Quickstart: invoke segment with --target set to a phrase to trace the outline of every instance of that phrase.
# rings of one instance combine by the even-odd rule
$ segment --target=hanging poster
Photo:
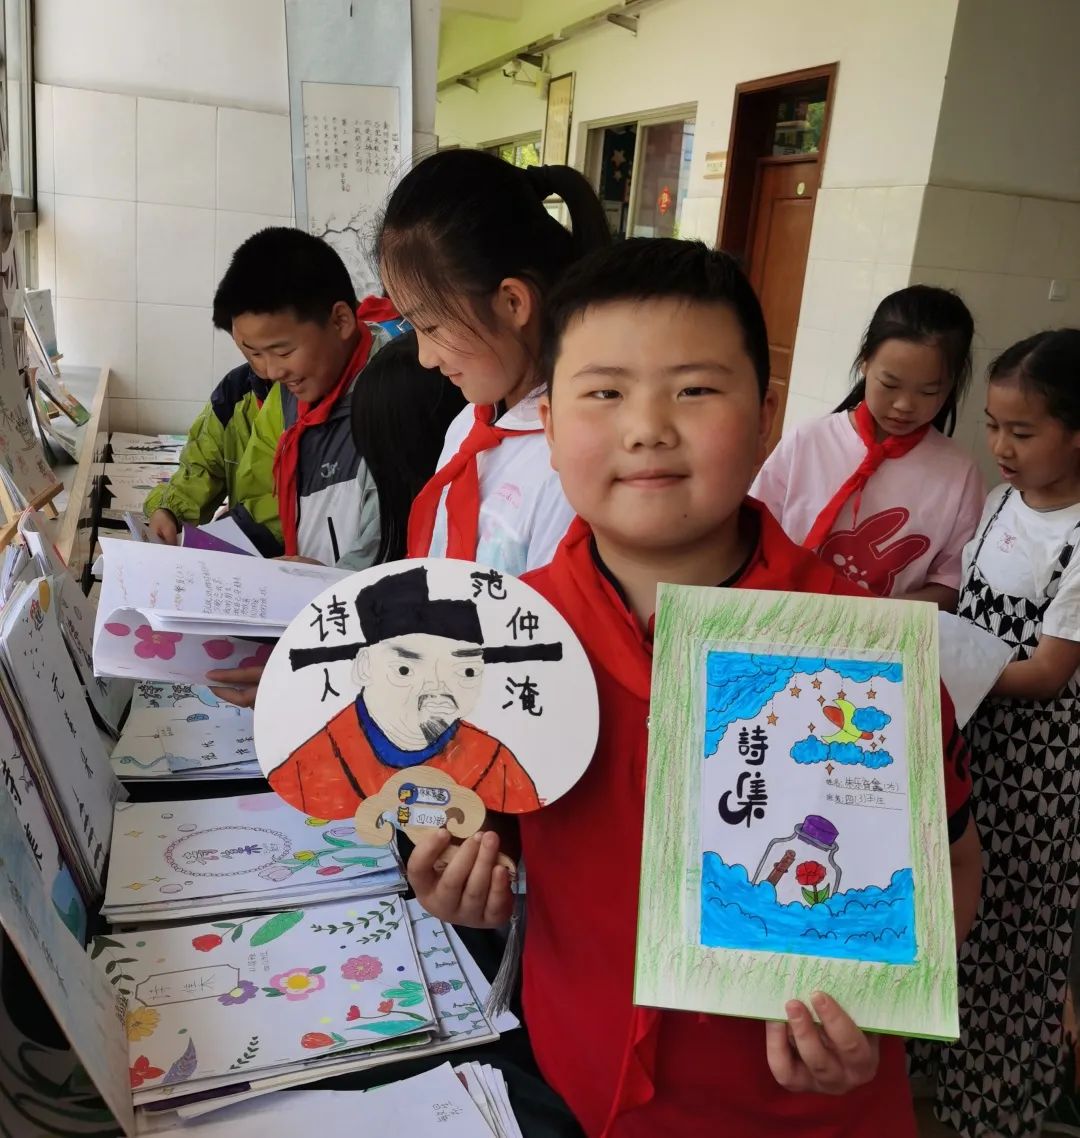
[[[657,618],[635,1002],[757,1018],[783,1018],[784,1001],[826,990],[866,1029],[953,1039],[957,1029],[955,954],[941,742],[936,615],[931,606],[876,600],[662,586]]]
[[[551,79],[548,85],[546,114],[542,146],[542,165],[562,165],[568,163],[574,87],[574,73],[568,73]]]

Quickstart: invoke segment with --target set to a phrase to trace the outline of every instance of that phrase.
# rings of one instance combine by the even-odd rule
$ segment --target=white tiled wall
[[[54,291],[59,348],[69,364],[109,364],[112,370],[111,423],[117,429],[185,431],[219,378],[241,358],[230,338],[211,329],[211,305],[214,288],[236,246],[261,227],[292,224],[291,170],[288,115],[69,88],[36,85],[37,172],[39,192],[38,285]]]
[[[964,406],[955,437],[969,445],[991,478],[994,472],[982,441],[983,392],[987,367],[994,356],[1012,343],[1045,328],[1080,325],[1080,203],[934,186],[820,190],[817,202],[785,422],[786,427],[830,411],[848,389],[851,365],[863,331],[879,299],[909,283],[930,283],[957,290],[975,317],[974,372],[970,396]],[[1068,295],[1062,301],[1049,301],[1051,281],[1061,281]]]
[[[911,280],[953,288],[962,296],[974,315],[976,327],[972,389],[955,435],[969,444],[990,478],[995,472],[983,445],[983,392],[988,365],[999,352],[1020,339],[1046,328],[1080,325],[1080,203],[931,186],[927,190]],[[1068,295],[1062,301],[1049,300],[1051,282],[1058,281]]]

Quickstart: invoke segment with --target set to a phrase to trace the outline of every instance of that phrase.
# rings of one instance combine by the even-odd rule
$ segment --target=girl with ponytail
[[[548,563],[573,516],[550,462],[537,406],[543,386],[537,374],[542,312],[547,291],[576,259],[611,240],[601,205],[584,177],[568,166],[518,168],[477,150],[442,151],[423,160],[404,177],[388,200],[376,242],[377,259],[388,294],[416,330],[421,366],[440,369],[463,393],[469,404],[450,426],[436,472],[416,498],[408,525],[409,556],[445,556],[479,561],[506,573],[519,574]],[[553,196],[562,200],[570,216],[567,230],[544,205]]]

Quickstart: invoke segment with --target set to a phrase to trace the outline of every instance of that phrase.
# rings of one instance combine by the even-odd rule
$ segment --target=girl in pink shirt
[[[946,611],[955,610],[960,585],[962,550],[976,529],[985,495],[984,483],[970,454],[950,437],[971,371],[972,316],[962,300],[949,290],[915,284],[888,296],[876,307],[852,369],[859,376],[853,390],[832,415],[805,423],[784,435],[760,472],[750,492],[767,506],[793,540],[813,550],[855,584],[874,594],[935,602]]]

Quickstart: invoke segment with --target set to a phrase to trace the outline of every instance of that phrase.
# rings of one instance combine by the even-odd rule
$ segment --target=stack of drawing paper
[[[0,313],[0,465],[11,477],[28,501],[57,485],[57,479],[47,462],[34,427],[17,361],[10,320]]]
[[[370,846],[360,841],[352,825],[307,817],[272,793],[265,792],[243,796],[200,800],[118,804],[115,815],[107,887],[101,914],[115,924],[144,924],[311,905],[344,897],[356,898],[405,891],[404,873],[394,845]]]
[[[55,587],[48,578],[21,585],[13,592],[0,617],[0,656],[3,666],[0,676],[0,693],[23,747],[61,848],[87,900],[102,894],[103,871],[111,834],[114,806],[124,795],[118,779],[112,772],[102,739],[92,719],[85,691],[66,648],[60,625]]]
[[[156,486],[168,482],[180,467],[176,463],[148,463],[144,462],[126,463],[109,462],[103,465],[102,476],[110,486],[123,485],[136,485],[145,489],[147,493]]]
[[[253,711],[217,698],[206,686],[155,681],[137,681],[129,712],[111,758],[114,771],[124,780],[178,780],[259,777],[260,772],[253,749]]]
[[[426,987],[436,1014],[435,1034],[426,1044],[406,1050],[385,1047],[371,1053],[353,1054],[325,1061],[320,1078],[391,1064],[400,1059],[417,1059],[495,1041],[500,1033],[517,1028],[520,1022],[508,1012],[489,1020],[483,1010],[491,989],[488,982],[452,927],[428,915],[414,900],[407,905]],[[311,1072],[302,1069],[250,1080],[226,1089],[210,1103],[190,1100],[170,1105],[182,1119],[190,1119],[234,1104],[311,1081]],[[313,931],[350,936],[361,930],[369,936],[363,920],[371,921],[371,913],[358,912],[345,923],[339,923],[332,916],[313,909],[308,916],[319,916]],[[333,1043],[325,1036],[324,1046],[329,1052]]]
[[[49,888],[24,837],[10,797],[0,793],[0,924],[15,948],[47,1006],[81,1062],[86,1072],[127,1136],[136,1131],[131,1097],[123,998],[94,965],[76,937],[72,935],[49,892]],[[41,1118],[33,1130],[15,1129],[12,1134],[63,1134]],[[55,1087],[51,1096],[54,1105],[64,1098],[67,1088]],[[5,1048],[13,1041],[6,1031],[0,1031]]]
[[[17,819],[17,832],[22,835],[34,864],[42,875],[44,889],[51,901],[54,910],[80,943],[84,940],[86,931],[86,907],[57,837],[57,832],[50,818],[49,806],[41,792],[33,769],[27,758],[27,750],[11,722],[4,707],[0,704],[0,796],[6,795]]]
[[[83,594],[80,583],[73,576],[48,536],[42,516],[37,511],[27,510],[20,519],[19,532],[27,549],[34,559],[35,576],[50,576],[58,601],[57,614],[64,638],[93,710],[107,730],[115,737],[131,698],[133,685],[130,680],[94,676],[92,650],[96,603]]]
[[[103,538],[104,576],[94,640],[95,674],[201,683],[209,669],[243,667],[266,662],[271,644],[307,603],[348,574],[336,569],[287,561],[246,558],[223,552]]]
[[[521,1133],[514,1118],[503,1072],[486,1064],[469,1063],[454,1067],[447,1062],[405,1079],[388,1082],[366,1091],[323,1091],[287,1092],[217,1110],[209,1118],[184,1125],[181,1132],[196,1138],[292,1138],[308,1129],[314,1119],[323,1130],[359,1135],[391,1135],[412,1138],[520,1138]],[[145,1115],[139,1119],[145,1134],[157,1130]]]
[[[90,952],[116,992],[125,998],[131,1084],[136,1106],[230,1090],[251,1079],[302,1072],[313,1082],[344,1060],[383,1044],[427,1043],[438,1034],[436,1014],[425,982],[404,901],[394,895],[300,910],[96,937]]]
[[[505,1076],[500,1070],[489,1065],[471,1062],[454,1068],[455,1073],[467,1091],[491,1132],[497,1138],[524,1138],[510,1102]]]
[[[110,436],[109,444],[112,462],[124,464],[139,463],[158,463],[177,464],[182,450],[187,440],[185,435],[171,434],[146,435],[121,432],[113,432]]]

